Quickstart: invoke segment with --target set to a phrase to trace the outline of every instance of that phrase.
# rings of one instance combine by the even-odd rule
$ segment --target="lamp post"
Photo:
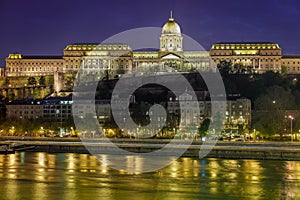
[[[290,120],[290,124],[291,138],[291,143],[293,140],[293,135],[292,124],[293,118],[294,120],[293,116],[289,115],[288,117]]]

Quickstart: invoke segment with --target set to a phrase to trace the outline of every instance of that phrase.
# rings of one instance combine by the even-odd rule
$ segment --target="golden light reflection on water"
[[[144,167],[143,159],[138,157],[130,156],[126,157],[126,166],[136,170],[138,172],[130,174],[123,171],[119,171],[109,168],[109,155],[101,155],[101,162],[94,156],[83,154],[18,153],[10,155],[0,155],[0,194],[3,194],[3,199],[70,199],[74,200],[79,199],[120,199],[125,196],[135,195],[136,199],[150,199],[155,193],[156,199],[198,199],[203,195],[208,196],[212,195],[224,199],[228,199],[232,195],[238,198],[241,194],[244,199],[260,199],[264,197],[271,199],[296,199],[300,198],[300,194],[298,188],[300,184],[300,163],[291,161],[268,161],[244,160],[201,159],[183,158],[179,159],[165,168],[152,173],[141,174],[139,173]]]
[[[16,154],[9,154],[9,163],[10,165],[14,165],[15,163],[15,158],[16,160],[15,155]]]
[[[130,171],[134,171],[133,175],[134,174],[140,174],[143,170],[143,158],[142,158],[138,156],[126,156],[126,169],[128,169]]]

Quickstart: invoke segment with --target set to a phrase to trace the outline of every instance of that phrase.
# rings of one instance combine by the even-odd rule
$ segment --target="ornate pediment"
[[[162,59],[180,59],[180,57],[174,54],[170,54],[172,53],[166,55],[162,57],[160,58]]]

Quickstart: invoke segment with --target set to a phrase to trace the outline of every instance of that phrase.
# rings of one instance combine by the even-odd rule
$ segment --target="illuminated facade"
[[[110,100],[95,100],[95,107],[91,106],[91,100],[84,100],[79,104],[74,105],[76,109],[72,107],[73,103],[71,95],[66,97],[50,97],[43,99],[32,100],[28,99],[24,100],[15,100],[7,104],[6,105],[6,114],[7,118],[18,119],[23,120],[32,119],[36,119],[41,118],[53,121],[63,121],[72,117],[85,118],[91,113],[95,112],[97,120],[101,123],[111,120],[111,111]]]
[[[255,43],[251,42],[233,42],[213,44],[209,52],[203,51],[184,51],[183,46],[183,39],[180,26],[175,21],[171,14],[169,20],[163,25],[161,35],[158,39],[160,44],[158,51],[133,51],[129,45],[123,44],[89,44],[85,43],[68,45],[63,51],[63,56],[25,56],[21,54],[10,54],[6,59],[6,76],[30,76],[53,75],[56,73],[75,73],[80,69],[81,65],[84,66],[83,73],[96,75],[99,74],[99,79],[103,78],[100,73],[106,72],[110,79],[132,71],[132,69],[143,67],[160,66],[162,71],[166,71],[167,67],[171,67],[173,71],[184,72],[190,72],[195,70],[208,71],[216,71],[212,61],[217,64],[223,60],[230,61],[234,64],[240,64],[252,67],[256,72],[261,73],[269,71],[281,72],[282,65],[287,66],[287,73],[300,73],[300,66],[299,61],[293,60],[289,61],[288,59],[299,59],[295,57],[282,56],[282,51],[278,44],[267,42],[259,42]],[[295,62],[299,64],[287,64]]]
[[[300,74],[300,55],[283,55],[282,60],[282,66],[285,67],[286,67],[287,73],[290,74]]]
[[[53,75],[54,73],[55,72],[60,71],[64,63],[64,62],[61,56],[24,56],[21,54],[10,54],[6,59],[6,76],[36,76]]]
[[[97,74],[106,70],[111,78],[121,75],[127,72],[131,72],[131,69],[146,66],[162,66],[162,68],[170,67],[177,71],[184,72],[188,72],[196,69],[204,71],[212,71],[211,62],[209,58],[209,54],[205,51],[199,51],[183,52],[183,38],[181,34],[180,26],[176,23],[171,15],[168,21],[163,25],[161,36],[159,40],[160,44],[159,51],[155,51],[151,52],[147,51],[141,51],[137,52],[132,50],[127,44],[78,44],[68,45],[63,52],[63,56],[25,56],[21,54],[10,54],[6,59],[6,76],[31,76],[52,75],[56,72],[67,73],[72,73],[76,72],[80,69],[81,65],[84,66],[83,73],[90,74]],[[99,74],[99,79],[101,78]]]
[[[217,63],[223,60],[232,62],[232,64],[241,64],[245,66],[249,66],[253,68],[253,70],[259,73],[264,73],[262,72],[270,71],[281,72],[281,61],[282,53],[281,49],[278,44],[270,43],[271,42],[254,43],[250,42],[246,43],[232,43],[219,43],[212,45],[210,52],[212,59]]]
[[[181,123],[182,127],[194,126],[197,125],[199,126],[204,119],[211,117],[211,100],[205,100],[203,95],[198,95],[197,93],[197,98],[193,97],[188,91],[178,97],[169,97],[168,106],[168,112],[170,115],[179,116],[181,112],[181,116],[182,120]],[[230,129],[233,130],[238,130],[238,125],[242,125],[246,128],[251,128],[251,99],[243,98],[239,96],[229,95],[226,102],[226,108],[222,107],[219,107],[220,110],[225,110],[225,114],[226,118],[223,122],[224,128],[226,130]],[[216,106],[223,106],[223,104],[216,103],[215,107]]]

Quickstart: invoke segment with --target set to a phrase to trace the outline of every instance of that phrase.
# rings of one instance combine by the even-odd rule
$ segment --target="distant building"
[[[238,129],[238,125],[243,125],[243,128],[247,128],[249,129],[251,128],[252,120],[252,114],[251,116],[252,111],[251,104],[251,100],[243,97],[237,96],[228,96],[227,99],[227,107],[225,115],[226,115],[226,120],[222,123],[224,123],[224,129],[227,130],[231,130]]]
[[[11,118],[23,120],[30,119],[35,119],[43,117],[43,101],[41,100],[14,100],[6,105],[6,116],[7,118]]]
[[[63,121],[72,117],[72,103],[73,103],[71,95],[66,97],[50,97],[43,100],[43,118],[45,119],[57,121]]]
[[[112,78],[117,77],[136,68],[147,67],[160,66],[159,71],[170,71],[187,72],[198,70],[205,71],[215,71],[215,66],[212,61],[218,64],[223,60],[230,61],[234,64],[239,64],[252,67],[254,71],[261,73],[269,71],[281,72],[281,66],[286,64],[289,69],[287,73],[300,73],[297,65],[288,66],[288,63],[298,63],[298,61],[288,61],[291,57],[282,55],[282,51],[278,44],[270,42],[222,42],[213,44],[209,52],[205,51],[188,51],[183,48],[183,38],[180,27],[171,14],[169,20],[163,25],[161,34],[157,41],[159,44],[159,49],[155,50],[151,49],[139,50],[134,50],[127,44],[108,44],[86,43],[78,43],[67,45],[63,51],[63,55],[59,56],[30,56],[19,54],[10,54],[6,59],[6,76],[30,76],[53,75],[56,73],[73,73],[83,68],[83,74],[90,74],[95,75],[95,78],[102,79],[103,75]]]
[[[167,109],[169,114],[171,118],[179,120],[180,117],[181,119],[181,126],[185,127],[190,126],[195,126],[199,125],[202,120],[207,116],[205,106],[206,91],[199,91],[195,92],[195,96],[191,94],[192,93],[186,91],[186,92],[181,95],[177,98],[174,94],[170,94],[168,98],[168,105]],[[179,116],[181,112],[182,116]]]
[[[73,117],[85,118],[93,112],[96,116],[92,116],[97,118],[100,123],[104,123],[106,121],[110,121],[111,115],[110,100],[96,100],[94,106],[91,100],[82,100],[80,104],[73,105],[72,96],[68,96],[66,97],[49,97],[44,99],[34,100],[27,99],[25,100],[15,100],[6,105],[6,118],[23,119],[33,119],[42,118],[47,120],[58,121],[64,121]],[[75,109],[72,107],[74,105]]]
[[[199,126],[203,120],[207,118],[211,119],[211,101],[204,98],[198,95],[196,100],[189,92],[185,92],[177,98],[170,97],[168,101],[168,112],[173,118],[177,118],[181,117],[182,119],[181,127],[195,126]],[[251,103],[250,99],[239,97],[241,96],[228,96],[226,103],[226,108],[222,108],[222,110],[226,110],[225,114],[225,118],[223,122],[225,130],[230,128],[234,130],[238,128],[238,124],[242,124],[246,128],[251,128]]]
[[[72,107],[74,117],[82,118],[86,118],[89,115],[94,114],[97,116],[91,116],[98,119],[99,123],[103,123],[111,120],[111,111],[110,100],[94,100],[96,101],[88,100],[81,100],[78,102]]]
[[[54,75],[54,72],[60,71],[63,67],[64,63],[62,56],[24,56],[21,54],[10,54],[6,59],[6,76],[37,76]]]
[[[6,76],[31,76],[52,75],[56,72],[69,73],[77,72],[83,63],[84,73],[96,75],[101,71],[107,71],[110,77],[119,76],[135,68],[146,66],[162,66],[162,71],[165,71],[165,67],[170,67],[177,71],[184,72],[197,69],[204,71],[209,71],[214,70],[211,66],[211,61],[209,58],[209,54],[205,51],[183,51],[183,39],[180,27],[171,15],[168,21],[163,26],[161,35],[158,39],[160,46],[159,50],[148,51],[133,51],[130,46],[123,44],[106,44],[80,43],[68,45],[63,51],[63,56],[27,56],[20,54],[10,54],[6,59]],[[99,79],[101,78],[99,74]]]
[[[300,72],[300,55],[283,55],[282,58],[282,66],[286,67],[287,73],[290,74],[299,74]]]
[[[262,72],[270,71],[281,72],[281,61],[282,53],[281,49],[278,44],[273,43],[269,42],[226,42],[228,43],[220,42],[222,43],[213,44],[210,51],[210,55],[215,63],[219,63],[224,60],[229,62],[230,60],[234,64],[241,64],[245,66],[249,66],[253,68],[253,70],[259,73],[264,73]]]

